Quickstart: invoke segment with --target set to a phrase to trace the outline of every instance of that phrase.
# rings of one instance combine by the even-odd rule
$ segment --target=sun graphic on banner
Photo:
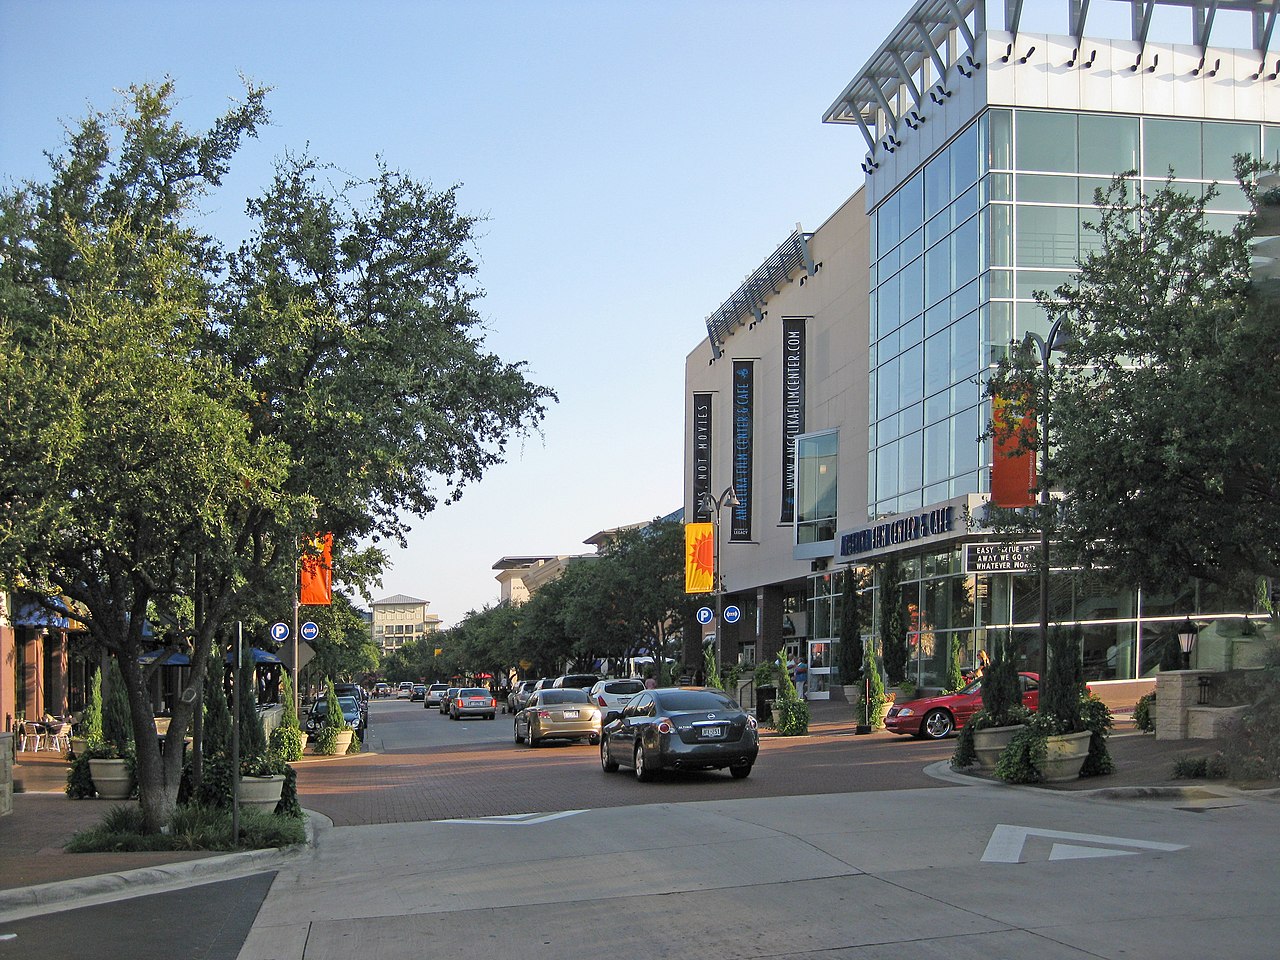
[[[686,526],[686,591],[691,594],[711,591],[714,572],[714,550],[713,525],[709,523],[693,523]]]

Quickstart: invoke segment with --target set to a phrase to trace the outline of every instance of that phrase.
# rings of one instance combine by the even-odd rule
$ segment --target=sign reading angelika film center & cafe
[[[914,546],[927,547],[935,544],[939,546],[973,533],[972,521],[985,515],[985,499],[977,494],[960,497],[916,511],[882,518],[864,526],[837,534],[836,562],[868,559]]]

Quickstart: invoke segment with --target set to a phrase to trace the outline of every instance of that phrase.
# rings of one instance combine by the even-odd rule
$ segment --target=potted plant
[[[131,796],[134,788],[133,765],[131,759],[133,738],[127,691],[125,690],[123,676],[116,661],[112,658],[108,669],[102,719],[103,739],[88,743],[85,751],[96,791],[99,797],[105,799],[126,799]]]
[[[841,612],[837,666],[846,701],[851,704],[856,703],[862,690],[862,669],[864,657],[861,622],[862,589],[865,585],[865,574],[849,569],[844,574],[844,591]]]
[[[873,642],[866,645],[863,669],[863,685],[857,696],[855,707],[855,719],[858,723],[858,731],[868,733],[874,729],[883,729],[885,716],[895,699],[893,693],[886,693]]]
[[[240,806],[260,810],[269,813],[275,810],[280,800],[286,777],[284,761],[268,756],[257,755],[241,759],[238,796]]]
[[[981,688],[983,707],[973,715],[961,730],[951,762],[952,767],[960,768],[975,764],[982,770],[994,770],[997,759],[1016,732],[1022,728],[1029,713],[1023,705],[1017,665],[1001,644],[995,644],[995,655],[983,674]]]
[[[317,732],[317,753],[329,756],[344,755],[351,746],[354,731],[344,717],[339,700],[333,686],[332,680],[327,680],[325,697],[326,709],[325,717]]]
[[[75,734],[71,739],[71,752],[73,756],[79,756],[84,753],[89,743],[103,740],[102,671],[96,670],[88,684],[87,701],[85,708],[81,715]]]
[[[774,729],[782,736],[801,736],[807,734],[810,720],[810,713],[808,705],[800,696],[787,671],[784,669],[779,671],[780,679],[778,696],[774,706],[776,713],[774,720]],[[779,662],[785,662],[785,649],[779,652]]]
[[[1144,732],[1154,732],[1156,725],[1156,695],[1154,691],[1140,697],[1134,707],[1133,715],[1136,728]]]
[[[268,747],[270,752],[287,763],[302,759],[305,746],[305,736],[301,731],[295,704],[292,684],[287,672],[282,675],[281,697],[282,705],[282,715],[280,724],[270,733]]]

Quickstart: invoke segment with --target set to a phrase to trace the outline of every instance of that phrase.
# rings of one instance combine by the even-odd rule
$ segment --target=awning
[[[152,664],[158,661],[165,666],[190,666],[190,659],[188,655],[180,652],[171,652],[163,650],[152,650],[139,656],[138,661],[144,664]],[[264,665],[284,663],[278,655],[258,648],[249,648],[254,663]],[[227,652],[225,662],[229,664],[233,662],[232,652]]]

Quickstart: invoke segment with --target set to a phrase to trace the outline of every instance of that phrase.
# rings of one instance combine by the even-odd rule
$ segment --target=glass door
[[[827,640],[809,640],[808,645],[808,666],[805,699],[812,700],[830,700],[830,690],[832,658],[831,654],[832,644]]]

